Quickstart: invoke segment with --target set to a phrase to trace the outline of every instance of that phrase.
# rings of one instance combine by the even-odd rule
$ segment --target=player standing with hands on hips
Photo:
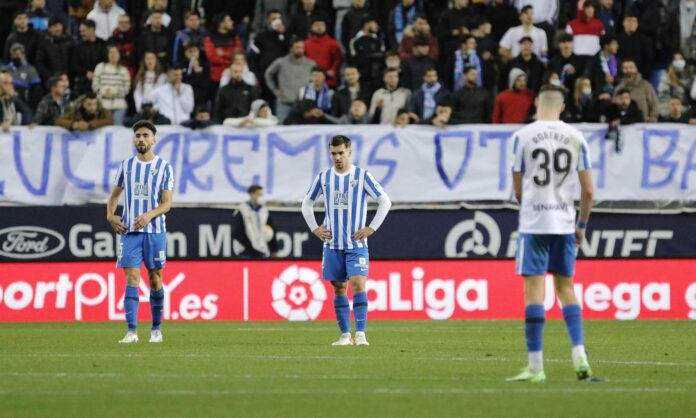
[[[324,242],[322,269],[322,278],[331,281],[334,289],[334,306],[341,337],[331,345],[338,346],[356,345],[363,346],[369,345],[365,334],[368,308],[365,288],[369,269],[369,257],[367,240],[380,226],[386,217],[391,206],[391,202],[387,195],[371,174],[365,170],[351,164],[351,139],[342,135],[336,135],[328,143],[333,166],[316,177],[302,203],[302,213],[311,231]],[[314,202],[323,194],[325,203],[325,219],[322,226],[317,225],[313,209]],[[378,201],[378,209],[369,226],[365,226],[367,219],[367,196]],[[350,307],[347,292],[348,281],[351,286],[355,324],[355,340],[350,336]]]
[[[164,290],[162,286],[162,272],[166,259],[166,230],[165,215],[171,208],[174,180],[173,168],[170,164],[153,153],[152,147],[156,142],[156,128],[151,122],[140,120],[133,125],[134,138],[133,142],[137,150],[136,156],[123,161],[119,167],[112,193],[107,202],[107,219],[116,233],[121,234],[117,266],[124,269],[127,283],[124,299],[125,316],[128,327],[127,335],[118,343],[138,343],[137,328],[137,320],[139,301],[139,294],[138,290],[141,266],[144,262],[147,269],[150,286],[150,304],[152,316],[151,343],[162,343],[161,325],[164,300]],[[124,209],[122,216],[115,214],[120,194],[126,190]]]
[[[564,89],[548,85],[541,88],[537,101],[537,120],[514,133],[514,153],[513,182],[516,198],[520,202],[518,247],[516,257],[516,272],[524,277],[525,305],[525,331],[528,355],[528,366],[519,374],[506,380],[517,381],[544,382],[546,378],[543,368],[542,342],[545,319],[545,310],[543,305],[546,273],[551,272],[554,277],[555,292],[561,302],[563,314],[572,346],[572,361],[578,380],[593,380],[584,345],[583,325],[581,309],[574,291],[573,279],[577,250],[583,241],[592,206],[593,191],[589,151],[587,143],[581,132],[560,120],[560,115],[564,108]],[[580,187],[580,211],[577,221],[574,203],[574,175],[578,176]]]

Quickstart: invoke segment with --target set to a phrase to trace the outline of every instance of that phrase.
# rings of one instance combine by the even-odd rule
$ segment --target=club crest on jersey
[[[350,187],[354,187],[356,186],[358,182],[354,179],[351,179],[350,182]]]
[[[156,176],[158,172],[158,170],[157,169],[153,169],[153,171],[152,169],[150,173],[151,175],[152,176]]]

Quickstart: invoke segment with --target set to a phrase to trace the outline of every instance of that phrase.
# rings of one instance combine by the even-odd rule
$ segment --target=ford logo
[[[47,257],[56,253],[63,249],[65,245],[65,240],[62,235],[52,230],[40,227],[30,226],[18,226],[7,228],[0,230],[0,256],[18,259],[34,259]]]

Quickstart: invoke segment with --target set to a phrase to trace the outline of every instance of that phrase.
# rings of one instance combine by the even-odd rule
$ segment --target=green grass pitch
[[[696,323],[683,321],[586,321],[587,346],[595,375],[609,378],[609,383],[576,382],[571,366],[569,344],[562,321],[548,321],[545,331],[545,367],[548,381],[543,384],[505,383],[526,361],[522,321],[459,321],[431,322],[373,321],[368,324],[369,347],[333,347],[329,344],[339,335],[333,322],[291,323],[164,323],[164,344],[148,344],[149,329],[143,324],[138,345],[118,345],[126,327],[119,323],[0,324],[0,417],[134,417],[147,416],[180,417],[497,417],[696,417]]]

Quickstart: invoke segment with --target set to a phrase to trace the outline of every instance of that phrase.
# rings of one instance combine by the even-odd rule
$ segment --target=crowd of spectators
[[[392,124],[400,127],[415,123],[439,126],[472,123],[524,123],[535,118],[534,98],[545,82],[565,87],[568,94],[563,119],[569,122],[605,122],[613,126],[641,122],[696,123],[696,25],[696,0],[180,0],[0,0],[0,43],[3,47],[0,71],[0,121],[5,132],[13,125],[58,125],[77,132],[146,118],[156,123],[187,126],[195,129],[217,124],[239,127],[259,127],[280,124]]]

